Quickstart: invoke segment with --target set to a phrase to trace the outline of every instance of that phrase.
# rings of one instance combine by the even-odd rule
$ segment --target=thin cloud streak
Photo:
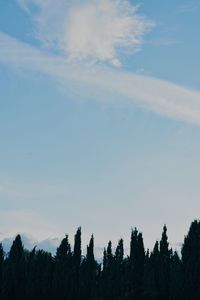
[[[199,2],[195,0],[192,1],[193,0],[191,0],[187,2],[186,2],[179,6],[176,13],[179,14],[183,14],[192,13],[196,11],[196,10],[199,6]]]
[[[191,123],[200,124],[200,92],[158,79],[139,75],[108,67],[100,66],[96,65],[76,64],[69,63],[68,60],[60,56],[56,56],[50,55],[42,51],[27,44],[21,42],[5,34],[0,33],[0,63],[13,67],[17,70],[38,72],[45,75],[49,76],[64,86],[70,83],[75,83],[80,85],[80,90],[83,86],[87,89],[94,89],[96,92],[96,99],[104,101],[108,99],[101,99],[102,91],[106,94],[113,95],[113,99],[124,101],[128,103],[132,103],[150,110],[151,111],[162,115]]]

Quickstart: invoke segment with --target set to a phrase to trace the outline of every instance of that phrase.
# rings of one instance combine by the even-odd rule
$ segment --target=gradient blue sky
[[[200,206],[200,63],[199,55],[200,51],[199,29],[200,25],[200,1],[184,0],[162,1],[155,0],[129,1],[130,6],[138,5],[137,10],[131,14],[126,1],[98,0],[74,1],[60,0],[57,5],[53,0],[0,0],[0,202],[0,240],[14,236],[16,232],[24,233],[33,239],[42,240],[46,238],[62,237],[67,232],[73,240],[73,233],[80,224],[83,229],[83,244],[88,241],[90,234],[94,233],[97,245],[104,246],[110,238],[115,244],[120,237],[124,237],[128,246],[131,227],[136,227],[143,232],[146,246],[151,247],[160,236],[163,224],[168,224],[170,243],[176,247],[186,233],[190,222],[195,218],[199,218]],[[124,35],[123,20],[127,21],[127,37],[115,43],[115,38]],[[102,17],[99,12],[102,2],[106,7]],[[105,20],[112,34],[107,35]]]

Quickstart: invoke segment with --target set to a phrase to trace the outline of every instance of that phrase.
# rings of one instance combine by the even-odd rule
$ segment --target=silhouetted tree
[[[124,249],[123,240],[120,239],[114,252],[113,253],[111,240],[106,249],[104,249],[102,265],[97,263],[94,254],[94,238],[92,234],[85,257],[82,256],[81,243],[81,228],[78,228],[74,238],[74,247],[72,253],[67,234],[64,238],[57,249],[55,256],[43,250],[37,250],[35,246],[31,251],[24,249],[20,235],[15,238],[9,252],[6,255],[0,242],[0,300],[56,300],[167,300],[200,300],[200,221],[194,221],[191,225],[188,233],[184,240],[180,258],[177,252],[173,252],[169,247],[167,232],[167,227],[164,226],[160,242],[156,242],[152,252],[148,250],[145,253],[142,234],[135,228],[131,233],[130,254],[129,256],[124,257]]]
[[[159,298],[159,254],[160,256],[159,249],[159,244],[157,240],[152,251],[153,252],[149,255],[151,256],[146,257],[145,268],[145,288],[144,299],[147,300],[158,300]]]
[[[19,300],[24,299],[25,295],[25,268],[24,249],[20,235],[17,235],[11,247],[8,257],[5,262],[4,282],[3,289],[2,294],[3,292],[3,299],[10,300],[14,300],[12,299]]]
[[[0,299],[2,299],[2,294],[3,278],[3,271],[4,257],[4,253],[2,244],[0,242]]]
[[[163,228],[162,237],[160,243],[159,263],[159,272],[158,283],[159,295],[160,299],[164,300],[168,300],[169,299],[170,279],[170,253],[168,239],[167,233],[167,229],[166,224]]]
[[[68,240],[68,236],[66,235],[64,239],[62,240],[60,245],[57,249],[55,259],[54,283],[53,285],[54,287],[54,294],[56,299],[60,300],[64,300],[69,298],[71,294],[72,290],[72,286],[73,284],[71,279],[72,273],[71,275],[71,270],[73,265],[72,262],[72,258],[71,247]]]
[[[87,247],[87,252],[86,257],[83,261],[81,267],[81,288],[80,299],[85,300],[91,300],[95,299],[95,294],[97,287],[96,277],[97,273],[97,264],[94,257],[94,239],[93,234]]]
[[[125,271],[123,259],[124,259],[124,252],[123,239],[120,239],[116,248],[114,260],[113,270],[114,282],[115,286],[114,293],[114,298],[117,300],[123,299],[124,291],[125,293],[124,284],[124,279]]]
[[[188,300],[193,299],[191,300],[195,300],[200,299],[200,222],[196,220],[196,221],[192,222],[188,234],[185,238],[184,243],[182,249],[182,253],[183,273],[183,299]]]
[[[143,300],[144,296],[144,271],[145,257],[145,253],[142,235],[142,234],[137,232],[139,231],[135,228],[136,229],[132,230],[131,237],[130,251],[129,266],[129,284],[128,299]]]
[[[169,291],[170,296],[170,300],[176,300],[183,299],[182,291],[183,285],[183,278],[182,267],[182,263],[177,252],[174,252],[171,258],[171,262],[170,267],[171,265],[170,272],[170,293]]]
[[[77,231],[74,238],[74,247],[73,256],[72,275],[72,279],[73,283],[71,297],[70,299],[73,300],[79,300],[80,294],[80,267],[82,258],[81,241],[81,230],[80,226],[77,230]]]
[[[114,299],[114,287],[115,287],[114,283],[114,279],[112,270],[114,265],[114,257],[112,251],[112,243],[110,240],[109,242],[106,250],[104,250],[103,270],[102,275],[102,299],[105,300],[110,300]]]

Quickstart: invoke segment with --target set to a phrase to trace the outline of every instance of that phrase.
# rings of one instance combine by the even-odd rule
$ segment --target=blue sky
[[[199,1],[131,1],[99,0],[73,1],[61,0],[57,3],[51,0],[30,0],[6,1],[0,0],[0,146],[0,240],[11,237],[19,231],[32,239],[59,238],[68,232],[72,240],[76,229],[80,224],[83,229],[83,244],[87,243],[90,235],[94,232],[97,246],[104,246],[110,238],[115,244],[120,237],[124,237],[128,246],[131,227],[137,226],[143,232],[147,248],[152,246],[155,240],[160,238],[162,227],[165,223],[168,225],[171,244],[176,247],[186,233],[190,222],[195,218],[199,218],[200,176],[200,75],[200,59],[199,23],[200,5]]]

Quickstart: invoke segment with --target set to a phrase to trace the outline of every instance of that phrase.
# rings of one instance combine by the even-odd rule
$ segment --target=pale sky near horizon
[[[115,245],[122,236],[128,246],[131,227],[136,227],[143,232],[146,247],[151,247],[161,235],[163,225],[167,223],[169,239],[175,249],[183,239],[192,220],[198,218],[200,213],[200,49],[199,31],[200,25],[200,1],[196,0],[151,1],[97,0],[0,0],[0,206],[0,240],[12,237],[19,232],[37,241],[61,237],[67,232],[72,240],[77,226],[82,226],[84,245],[89,239],[90,235],[94,233],[97,246],[105,246],[110,238]]]

